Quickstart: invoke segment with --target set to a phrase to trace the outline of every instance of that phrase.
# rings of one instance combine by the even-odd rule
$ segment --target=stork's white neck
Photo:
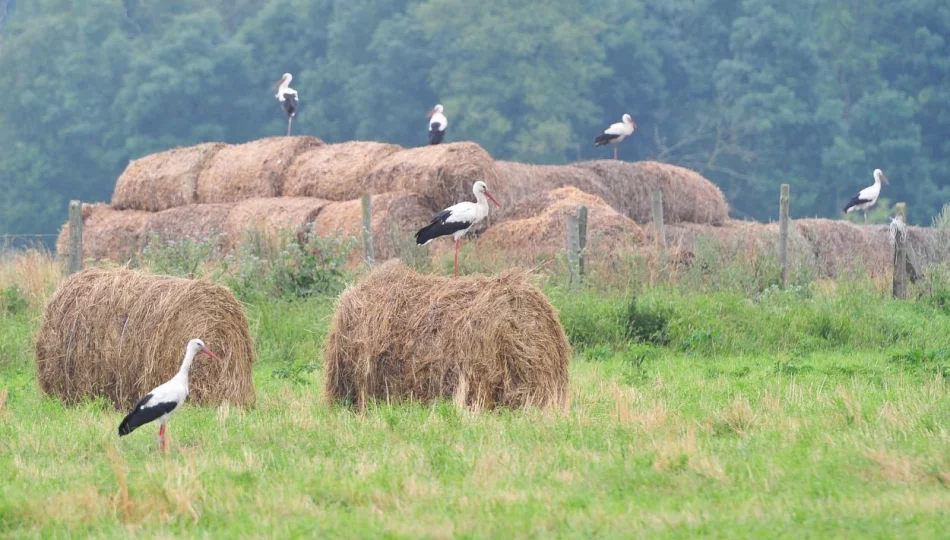
[[[197,349],[189,347],[183,360],[180,368],[177,374],[176,373],[176,378],[179,378],[187,380],[190,369],[194,359],[197,353]]]

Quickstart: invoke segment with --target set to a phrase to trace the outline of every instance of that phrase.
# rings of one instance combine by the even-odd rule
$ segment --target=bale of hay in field
[[[188,238],[201,241],[213,239],[224,235],[228,232],[226,223],[233,204],[192,204],[149,214],[147,219],[144,232],[144,239],[146,244],[155,240],[164,243],[179,241]]]
[[[610,195],[607,200],[612,206],[638,223],[647,223],[652,220],[651,193],[659,189],[663,194],[664,222],[669,223],[687,222],[692,223],[721,224],[728,218],[728,207],[722,191],[710,181],[694,171],[678,166],[649,161],[630,163],[612,160],[600,160],[575,163],[573,167],[595,172]]]
[[[226,147],[215,153],[198,178],[197,189],[197,203],[220,203],[235,202],[251,198],[280,196],[285,173],[298,155],[312,148],[324,144],[319,139],[307,136],[295,136],[291,137],[272,137]]]
[[[497,160],[496,165],[500,178],[497,187],[490,186],[490,190],[500,201],[504,201],[504,207],[492,210],[498,214],[501,222],[507,219],[520,219],[528,216],[518,214],[526,208],[519,203],[525,201],[536,200],[539,194],[553,191],[558,188],[570,186],[597,197],[611,204],[616,204],[612,193],[593,170],[567,165],[533,165]]]
[[[376,194],[401,191],[417,193],[424,197],[427,207],[441,209],[461,201],[473,200],[472,187],[477,180],[486,181],[490,191],[500,180],[493,158],[476,143],[462,142],[421,147],[399,151],[384,158],[363,178],[360,187],[363,193]]]
[[[116,210],[103,203],[83,204],[82,210],[83,226],[83,258],[88,259],[124,262],[131,258],[143,247],[145,240],[145,226],[151,213],[134,210]],[[69,248],[68,241],[70,224],[66,223],[61,229],[57,241],[57,253],[62,257],[68,256]]]
[[[279,197],[275,198],[259,198],[247,200],[234,204],[227,218],[226,229],[228,246],[235,247],[243,241],[246,234],[251,232],[259,234],[272,241],[279,240],[282,235],[287,234],[296,238],[298,242],[304,241],[306,233],[322,209],[330,203],[326,200],[306,197]]]
[[[329,400],[347,402],[361,408],[371,400],[391,401],[453,399],[458,405],[477,409],[501,407],[517,408],[531,406],[563,410],[567,407],[570,347],[556,311],[539,290],[530,284],[523,270],[509,270],[497,276],[466,276],[457,280],[416,273],[395,260],[378,267],[367,278],[340,295],[324,347],[325,395]]]
[[[819,277],[835,277],[847,271],[854,271],[875,275],[884,275],[893,265],[893,248],[885,229],[877,235],[872,227],[856,225],[843,220],[817,219],[801,219],[793,221],[799,232],[810,244],[816,260],[816,267]]]
[[[566,217],[576,213],[578,207],[582,205],[588,208],[587,243],[588,259],[610,256],[625,248],[631,249],[642,241],[642,234],[639,226],[627,217],[621,214],[599,197],[585,193],[574,187],[563,187],[539,195],[533,200],[527,199],[515,204],[509,212],[510,219],[489,228],[479,237],[478,245],[508,253],[515,261],[534,261],[541,257],[549,257],[566,248]]]
[[[151,275],[124,269],[108,270],[92,268],[67,277],[47,303],[35,345],[38,383],[44,392],[69,404],[99,396],[105,397],[124,412],[150,390],[171,378],[179,369],[188,340],[199,337],[220,357],[221,361],[200,357],[193,364],[189,380],[191,404],[215,405],[226,402],[239,405],[251,405],[256,401],[251,371],[255,360],[248,324],[242,306],[227,288],[207,281]]]
[[[399,256],[413,245],[415,232],[429,222],[435,212],[425,204],[425,198],[417,193],[401,192],[372,195],[372,230],[374,241],[374,254],[377,261]],[[362,239],[362,214],[361,199],[351,201],[330,203],[323,208],[314,221],[313,230],[319,236],[327,236],[340,233],[343,237]],[[353,261],[358,260],[362,254],[360,250],[356,250],[350,255]]]
[[[197,202],[197,184],[199,175],[211,158],[219,151],[228,145],[221,143],[204,143],[193,146],[176,148],[153,154],[131,161],[116,183],[112,199],[112,207],[119,210],[129,209],[149,211],[158,211],[189,204]]]
[[[354,141],[315,147],[299,155],[285,175],[282,193],[284,196],[305,197],[315,197],[335,201],[346,201],[358,198],[364,193],[362,180],[381,160],[401,150],[398,145],[364,141]]]

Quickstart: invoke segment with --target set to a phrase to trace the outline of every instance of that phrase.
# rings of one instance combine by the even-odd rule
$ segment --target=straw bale
[[[428,223],[435,211],[426,205],[424,197],[416,193],[402,192],[391,192],[372,196],[372,230],[374,241],[374,256],[379,261],[401,256],[403,250],[414,242],[413,235],[420,228]],[[325,206],[314,221],[314,232],[321,237],[339,233],[344,237],[362,239],[362,214],[361,199],[351,201],[330,203]],[[361,253],[357,249],[352,255],[354,260],[360,259]]]
[[[817,219],[802,219],[793,221],[800,233],[809,243],[816,259],[816,267],[819,277],[835,277],[847,270],[863,272],[873,275],[881,275],[887,272],[893,264],[893,250],[885,227],[878,233],[873,227],[859,226],[843,220]]]
[[[383,159],[401,150],[398,145],[363,141],[353,141],[337,144],[330,144],[313,148],[298,156],[286,174],[282,192],[283,196],[315,197],[335,201],[346,201],[358,198],[363,194],[363,178]]]
[[[116,183],[112,199],[112,206],[119,210],[129,209],[151,211],[158,211],[197,202],[197,184],[199,175],[205,166],[214,155],[228,145],[214,142],[187,147],[179,147],[167,151],[156,153],[131,161]]]
[[[228,245],[233,248],[243,241],[245,234],[250,230],[262,233],[272,239],[279,239],[283,233],[293,234],[299,242],[304,241],[308,226],[314,222],[316,217],[330,202],[322,199],[303,197],[279,197],[277,198],[259,198],[246,200],[234,205],[227,219],[226,228],[228,235]]]
[[[562,411],[567,407],[570,347],[556,311],[539,290],[530,284],[526,271],[512,269],[495,276],[467,276],[454,279],[416,273],[395,260],[378,267],[366,279],[344,292],[338,300],[323,354],[326,372],[325,395],[329,400],[347,402],[363,409],[369,400],[401,401],[412,400],[427,402],[445,398],[475,410],[503,407],[517,408],[532,406]]]
[[[532,165],[506,161],[497,161],[496,165],[501,179],[497,187],[492,187],[491,192],[505,204],[497,212],[500,221],[529,217],[522,212],[527,208],[521,202],[532,200],[540,201],[539,194],[548,193],[558,188],[569,186],[577,188],[581,191],[596,196],[612,205],[616,202],[612,193],[593,170],[567,165]]]
[[[149,214],[145,227],[144,236],[146,244],[157,237],[159,241],[165,243],[173,241],[178,241],[188,238],[196,240],[207,240],[227,233],[226,223],[233,204],[192,204]]]
[[[318,139],[307,136],[294,136],[290,137],[272,137],[223,148],[214,155],[200,174],[197,185],[197,203],[221,203],[234,202],[257,197],[273,197],[280,196],[285,173],[298,155],[312,148],[324,144]]]
[[[153,275],[125,269],[107,270],[92,267],[66,279],[48,301],[35,345],[38,382],[44,392],[71,405],[100,395],[106,398],[118,409],[125,411],[150,390],[173,376],[179,369],[187,343],[191,338],[200,338],[221,358],[221,362],[202,357],[195,360],[189,379],[189,402],[212,406],[226,402],[239,405],[251,405],[256,401],[251,372],[255,359],[247,320],[241,305],[227,288],[207,281]]]
[[[664,222],[671,224],[681,222],[715,224],[722,224],[728,217],[728,207],[722,192],[717,186],[694,171],[678,166],[650,161],[629,163],[615,160],[600,160],[575,163],[573,167],[595,172],[609,194],[606,199],[612,206],[638,223],[647,223],[652,220],[651,193],[658,189],[663,193]]]
[[[473,199],[472,186],[478,180],[485,181],[491,191],[499,182],[499,176],[493,158],[477,144],[469,142],[456,143],[427,146],[399,151],[383,159],[361,180],[360,187],[363,193],[377,194],[400,191],[419,193],[425,200],[426,206],[433,209],[442,209],[458,202]]]
[[[585,205],[588,209],[588,221],[587,230],[589,258],[610,255],[625,247],[631,247],[642,242],[642,233],[638,225],[618,212],[602,199],[569,186],[556,189],[543,194],[534,200],[524,200],[514,205],[509,214],[512,218],[487,229],[478,240],[478,245],[507,252],[516,260],[534,261],[539,257],[552,256],[566,248],[566,217],[576,213],[578,206]]]
[[[145,240],[144,231],[150,213],[136,210],[116,210],[104,203],[83,204],[82,210],[83,222],[83,259],[108,260],[118,262],[127,261],[143,247]],[[57,241],[57,253],[64,257],[68,256],[69,249],[68,245],[69,227],[68,221],[61,229]]]

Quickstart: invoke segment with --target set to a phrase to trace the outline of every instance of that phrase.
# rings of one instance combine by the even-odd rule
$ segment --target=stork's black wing
[[[154,403],[150,401],[154,395],[150,393],[143,398],[122,421],[119,426],[118,431],[119,436],[127,435],[139,427],[155,420],[166,414],[170,413],[178,406],[178,402],[164,402]]]

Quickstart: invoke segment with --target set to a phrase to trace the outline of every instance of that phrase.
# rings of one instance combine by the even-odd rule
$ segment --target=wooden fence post
[[[572,287],[576,285],[578,280],[577,277],[579,262],[579,256],[580,246],[578,230],[578,219],[576,215],[568,215],[566,219],[567,241],[568,260],[570,275],[570,284]]]
[[[362,219],[362,235],[364,255],[365,262],[370,266],[374,266],[375,262],[374,251],[374,243],[372,233],[372,210],[371,195],[365,194],[361,197]]]
[[[779,261],[781,268],[781,284],[782,288],[786,287],[788,279],[789,268],[788,255],[788,240],[789,218],[789,184],[782,184],[780,190],[779,239]]]
[[[78,200],[71,200],[68,207],[69,230],[68,245],[69,243],[68,266],[68,273],[72,274],[82,270],[83,262],[83,245],[82,240],[83,234],[82,203]]]
[[[894,233],[895,248],[894,253],[893,290],[893,298],[906,299],[907,258],[906,233],[906,204],[902,202],[895,204],[896,216],[892,226]]]
[[[651,197],[652,207],[652,214],[653,222],[660,245],[665,254],[667,246],[664,223],[663,208],[663,196],[660,190],[652,191]]]
[[[580,280],[584,280],[586,272],[585,268],[586,264],[587,227],[588,221],[588,211],[587,207],[582,205],[577,208],[576,214],[578,242],[578,274]]]

